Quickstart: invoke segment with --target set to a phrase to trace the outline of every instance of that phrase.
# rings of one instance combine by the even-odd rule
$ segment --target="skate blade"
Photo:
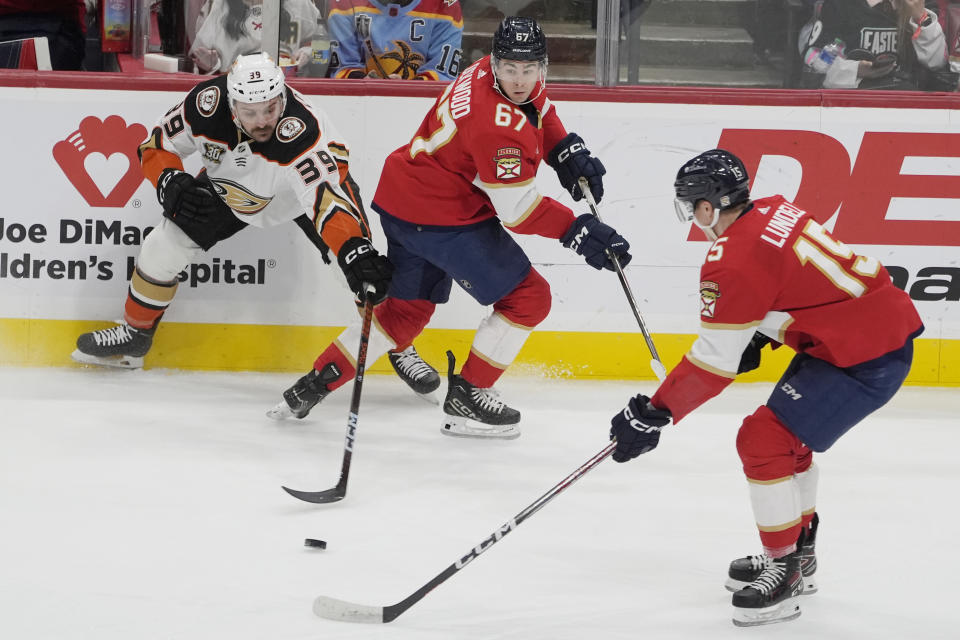
[[[466,418],[446,415],[441,427],[441,433],[454,437],[489,439],[505,439],[510,440],[518,438],[521,434],[518,424],[508,425],[488,425],[478,426],[482,423]]]
[[[742,627],[756,626],[784,622],[795,619],[801,615],[798,597],[794,596],[770,607],[754,609],[735,607],[732,621],[735,626]]]
[[[107,358],[94,356],[84,353],[79,350],[75,350],[70,357],[75,361],[82,364],[102,366],[117,368],[134,369],[143,368],[144,357],[139,357],[123,355],[108,357]]]
[[[805,577],[803,579],[803,588],[802,595],[814,595],[818,590],[814,577]],[[732,578],[728,578],[724,586],[729,591],[734,593],[750,585],[750,583],[736,580]]]
[[[266,412],[266,416],[274,420],[280,421],[285,420],[294,416],[292,411],[286,401],[282,401]]]

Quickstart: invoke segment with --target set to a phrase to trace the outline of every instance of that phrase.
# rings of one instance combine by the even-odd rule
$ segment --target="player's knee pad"
[[[144,239],[137,261],[137,268],[145,277],[156,282],[173,282],[183,270],[203,252],[200,246],[192,240],[178,227],[167,218],[163,218],[160,223]]]
[[[737,450],[742,462],[744,472],[749,479],[762,481],[773,480],[791,476],[795,473],[797,461],[797,453],[804,447],[797,437],[789,431],[769,408],[764,405],[743,421],[736,439]]]
[[[380,329],[394,341],[398,349],[406,348],[420,334],[431,318],[436,306],[433,302],[426,300],[404,300],[388,297],[384,302],[377,306],[374,313],[376,322]]]
[[[508,320],[524,327],[533,328],[545,319],[549,313],[552,301],[550,286],[540,273],[531,267],[528,274],[520,284],[493,305],[494,310]]]

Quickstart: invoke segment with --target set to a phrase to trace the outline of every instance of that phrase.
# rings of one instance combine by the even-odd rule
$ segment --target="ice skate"
[[[124,323],[109,328],[83,334],[78,337],[76,344],[77,348],[71,355],[72,359],[80,363],[133,369],[142,367],[145,355],[150,350],[155,329],[136,329]]]
[[[803,580],[800,564],[802,533],[797,549],[792,553],[777,559],[764,556],[764,565],[756,579],[746,587],[734,593],[732,601],[734,611],[732,620],[735,626],[754,626],[787,621],[797,618],[800,614],[799,597],[803,590]]]
[[[292,386],[283,392],[283,400],[267,412],[267,416],[275,420],[282,420],[292,417],[299,419],[306,417],[314,406],[324,399],[330,392],[328,385],[341,377],[342,373],[334,363],[330,362],[320,371],[313,369],[302,377]]]
[[[449,372],[448,377],[448,389],[443,406],[444,416],[441,429],[442,433],[453,436],[467,437],[511,439],[519,437],[520,433],[519,427],[520,413],[499,400],[498,392],[492,388],[478,388],[453,373],[455,362],[452,352],[448,351]]]
[[[439,400],[435,392],[440,385],[441,381],[438,372],[421,358],[412,344],[411,345],[402,351],[396,352],[388,352],[388,358],[396,373],[418,396],[435,405],[439,405]]]
[[[748,556],[737,559],[731,562],[728,571],[728,578],[725,586],[730,592],[735,592],[747,586],[757,578],[765,566],[766,556],[762,554],[758,556]],[[803,595],[810,595],[817,592],[816,578],[817,562],[815,552],[816,535],[819,522],[818,514],[814,514],[809,531],[801,548],[800,564],[804,583]]]

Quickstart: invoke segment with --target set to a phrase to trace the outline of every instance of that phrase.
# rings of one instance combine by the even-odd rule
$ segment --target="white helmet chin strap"
[[[714,227],[718,224],[720,216],[720,210],[714,206],[712,218],[709,223],[705,225],[701,224],[697,219],[695,215],[692,218],[694,224],[704,231],[708,238],[713,241],[717,240],[718,236],[714,229]]]

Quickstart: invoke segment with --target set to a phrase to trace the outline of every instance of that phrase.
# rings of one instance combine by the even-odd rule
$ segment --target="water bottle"
[[[825,46],[821,50],[812,49],[808,54],[806,62],[815,72],[825,74],[829,68],[838,57],[842,57],[845,47],[844,42],[837,37],[833,42]]]

